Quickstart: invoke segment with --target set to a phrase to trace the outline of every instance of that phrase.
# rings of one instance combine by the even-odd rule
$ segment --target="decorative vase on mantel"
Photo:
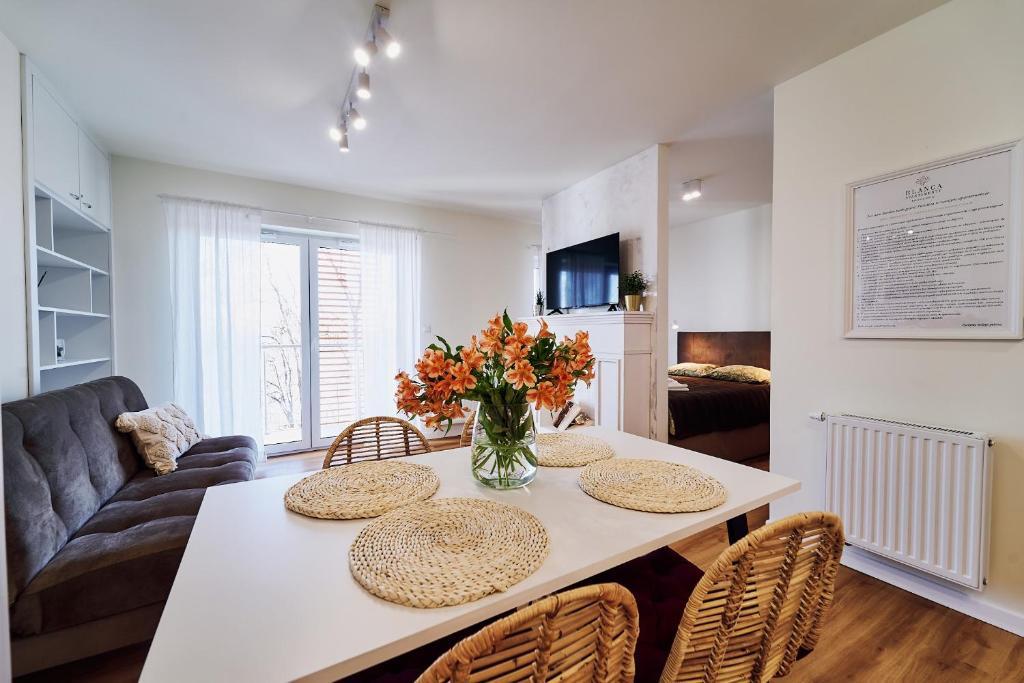
[[[631,312],[636,312],[641,310],[642,296],[641,294],[624,294],[625,310]]]
[[[398,410],[412,417],[421,417],[427,429],[436,429],[445,423],[450,430],[454,419],[464,416],[462,401],[477,401],[479,405],[473,427],[470,468],[474,478],[482,484],[497,489],[512,489],[528,485],[536,475],[537,462],[536,431],[531,408],[559,411],[573,398],[576,383],[581,380],[589,384],[594,377],[594,361],[587,332],[579,331],[559,342],[542,318],[537,335],[531,335],[525,322],[513,322],[506,313],[493,316],[479,338],[474,334],[469,345],[454,348],[442,337],[428,347],[415,366],[415,376],[399,371],[395,397]]]

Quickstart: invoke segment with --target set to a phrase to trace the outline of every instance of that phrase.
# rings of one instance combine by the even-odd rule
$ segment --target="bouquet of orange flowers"
[[[469,345],[453,348],[444,338],[438,337],[440,345],[431,343],[415,366],[417,376],[411,377],[404,371],[397,375],[396,403],[399,410],[410,416],[422,417],[427,428],[435,428],[444,423],[450,429],[453,419],[463,416],[462,400],[471,400],[480,402],[477,421],[487,436],[487,455],[498,455],[497,471],[504,470],[502,454],[517,461],[521,458],[535,466],[535,451],[521,446],[526,430],[532,433],[533,425],[529,416],[528,403],[539,409],[559,410],[573,397],[576,383],[581,380],[589,384],[594,377],[594,360],[586,332],[576,332],[574,340],[566,337],[559,343],[542,318],[537,336],[528,335],[528,325],[523,322],[513,323],[506,311],[503,315],[495,315],[478,337],[474,334]],[[474,458],[485,455],[483,448],[478,451],[474,440]]]

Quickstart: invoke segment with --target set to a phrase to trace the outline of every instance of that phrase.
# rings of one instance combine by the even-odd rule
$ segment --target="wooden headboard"
[[[770,369],[770,331],[745,331],[741,332],[677,332],[677,362],[687,362],[710,363],[722,366],[740,364]]]

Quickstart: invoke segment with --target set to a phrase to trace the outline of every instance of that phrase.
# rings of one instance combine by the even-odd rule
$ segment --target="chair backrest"
[[[430,446],[425,436],[412,424],[399,418],[384,416],[377,416],[356,421],[339,434],[329,448],[324,460],[323,468],[368,460],[376,460],[415,455],[431,452]]]
[[[787,674],[800,649],[811,650],[817,642],[822,616],[831,603],[844,539],[841,520],[827,511],[797,514],[756,530],[726,550],[707,571],[689,598],[661,679],[661,683],[689,681],[764,681]]]
[[[619,584],[606,583],[577,588],[544,598],[493,623],[461,641],[441,657],[417,679],[417,683],[461,683],[471,681],[545,681],[603,683],[634,681],[634,652],[639,629],[636,603],[631,593]]]
[[[459,447],[471,446],[475,419],[475,411],[471,411],[465,415],[465,422],[460,437]]]

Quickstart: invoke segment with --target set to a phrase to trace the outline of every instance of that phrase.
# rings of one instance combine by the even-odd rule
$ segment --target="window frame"
[[[265,452],[271,457],[327,448],[337,436],[320,437],[321,396],[320,377],[319,288],[318,251],[321,247],[349,249],[359,251],[359,236],[346,233],[326,234],[321,232],[292,229],[264,224],[260,241],[294,245],[300,248],[301,271],[300,275],[302,344],[302,376],[300,380],[300,395],[302,400],[301,421],[301,439],[279,444],[265,444]],[[261,403],[264,397],[261,393]]]

